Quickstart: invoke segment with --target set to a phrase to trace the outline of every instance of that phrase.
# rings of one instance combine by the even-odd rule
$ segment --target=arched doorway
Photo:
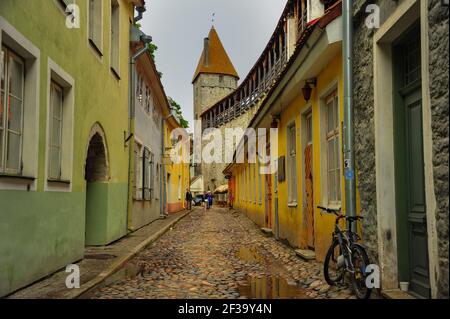
[[[109,179],[108,158],[105,139],[103,131],[97,123],[91,131],[89,142],[86,154],[85,170],[86,190],[86,208],[85,231],[85,245],[100,245],[104,243],[106,236],[106,223],[108,211],[108,183]]]

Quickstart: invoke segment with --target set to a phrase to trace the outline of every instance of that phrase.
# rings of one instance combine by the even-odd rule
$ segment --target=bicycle
[[[352,231],[352,224],[364,218],[360,216],[346,216],[342,214],[340,209],[338,210],[317,206],[320,210],[336,215],[335,228],[331,245],[327,253],[324,263],[324,276],[327,283],[331,286],[344,281],[346,273],[350,273],[353,290],[358,299],[369,299],[372,289],[368,288],[366,284],[366,268],[370,263],[365,248],[357,242],[361,239],[358,234]],[[349,229],[342,229],[339,224],[340,219],[344,219],[349,222]]]

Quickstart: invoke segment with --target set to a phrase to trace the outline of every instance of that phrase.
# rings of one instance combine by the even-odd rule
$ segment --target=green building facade
[[[127,234],[128,146],[124,141],[129,132],[128,112],[129,34],[135,5],[143,5],[139,0],[90,0],[80,1],[58,0],[1,0],[0,5],[1,79],[0,130],[0,296],[4,296],[39,279],[83,258],[85,245],[105,245]],[[78,6],[66,8],[66,4],[73,2]]]

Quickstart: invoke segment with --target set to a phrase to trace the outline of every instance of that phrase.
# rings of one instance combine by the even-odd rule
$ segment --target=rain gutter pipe
[[[342,0],[343,24],[343,56],[344,86],[344,121],[343,125],[344,143],[343,147],[344,155],[345,198],[345,204],[346,215],[352,217],[356,216],[356,194],[355,171],[354,146],[354,132],[353,103],[353,95],[352,58],[352,40],[353,36],[352,7],[353,0]],[[352,222],[352,231],[356,231],[356,225]]]

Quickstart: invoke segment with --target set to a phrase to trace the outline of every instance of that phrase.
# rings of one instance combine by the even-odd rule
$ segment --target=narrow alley
[[[80,298],[105,299],[140,298],[190,298],[256,298],[260,299],[287,298],[299,299],[318,298],[354,298],[350,290],[345,287],[330,287],[322,281],[322,267],[320,263],[302,261],[291,248],[263,234],[258,227],[243,214],[224,208],[213,208],[205,212],[202,208],[195,208],[192,212],[158,240],[130,260],[125,266],[100,287],[85,294]]]

